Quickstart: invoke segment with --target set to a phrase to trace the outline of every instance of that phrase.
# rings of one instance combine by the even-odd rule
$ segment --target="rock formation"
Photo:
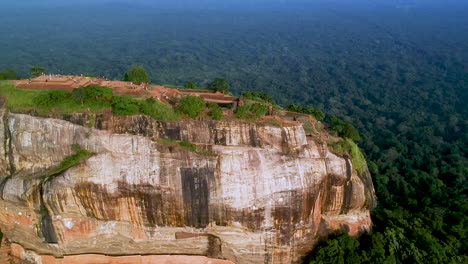
[[[281,127],[265,124],[232,120],[220,121],[202,120],[185,120],[171,123],[154,120],[146,116],[115,116],[108,114],[98,114],[91,123],[88,114],[59,115],[49,118],[13,113],[2,108],[0,118],[0,229],[9,240],[25,248],[25,254],[36,261],[41,254],[60,258],[85,254],[98,254],[116,256],[139,255],[198,255],[227,260],[237,263],[295,263],[311,250],[319,237],[339,229],[346,230],[353,235],[371,227],[369,211],[375,204],[374,190],[368,173],[359,175],[347,157],[340,157],[330,152],[326,143],[306,135],[301,125]],[[73,154],[73,143],[93,152],[91,157],[53,177],[46,177],[51,169],[55,168],[67,157]],[[190,142],[197,146],[196,150],[159,140],[164,138]]]

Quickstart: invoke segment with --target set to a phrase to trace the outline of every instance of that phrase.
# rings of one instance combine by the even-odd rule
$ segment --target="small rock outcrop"
[[[329,151],[327,144],[306,136],[302,125],[284,127],[239,121],[185,120],[171,123],[154,120],[146,116],[115,116],[102,114],[95,117],[91,128],[86,113],[47,118],[9,112],[3,109],[0,114],[0,229],[10,241],[22,246],[30,259],[46,256],[60,258],[90,254],[118,256],[137,255],[198,255],[240,263],[296,263],[311,250],[319,237],[340,229],[356,234],[371,227],[369,211],[375,204],[374,190],[368,173],[359,174],[347,158],[338,156]],[[73,153],[73,143],[94,154],[79,164],[51,177],[48,173]],[[185,140],[195,145],[196,149],[170,143]]]

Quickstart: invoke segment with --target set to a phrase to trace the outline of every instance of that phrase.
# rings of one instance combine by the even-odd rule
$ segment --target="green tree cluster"
[[[354,126],[342,120],[335,116],[331,115],[332,116],[329,116],[327,121],[329,121],[332,126],[331,131],[337,135],[341,137],[348,138],[354,141],[358,141],[362,139],[359,133]]]
[[[186,85],[185,83],[184,88],[189,89],[197,89],[197,87],[194,82],[188,81],[190,82],[186,82]]]
[[[216,78],[216,79],[209,83],[208,85],[208,89],[221,92],[226,94],[227,92],[228,94],[230,86],[228,80],[221,78]]]
[[[120,115],[133,115],[138,113],[140,109],[139,102],[131,97],[129,96],[114,96],[112,100],[112,110],[113,114]]]
[[[150,83],[150,79],[145,69],[141,66],[133,66],[135,67],[131,67],[125,74],[124,80],[132,82],[136,84],[146,83]]]
[[[182,98],[177,108],[180,112],[186,115],[191,118],[195,118],[201,115],[205,109],[206,105],[205,101],[200,97],[196,96],[187,96],[183,98]]]
[[[52,91],[46,91],[41,93],[37,96],[33,98],[33,102],[35,105],[49,109],[59,104],[65,103],[69,100],[71,100],[71,96],[70,92],[66,91],[54,90],[50,90]]]
[[[113,95],[113,89],[108,87],[100,86],[92,85],[94,86],[81,87],[73,90],[71,94],[73,99],[80,102],[83,105],[85,101],[109,101],[112,99]]]
[[[247,119],[256,119],[267,114],[269,110],[267,106],[263,104],[259,103],[254,103],[252,104],[246,104],[238,107],[235,111],[236,114],[238,118]]]

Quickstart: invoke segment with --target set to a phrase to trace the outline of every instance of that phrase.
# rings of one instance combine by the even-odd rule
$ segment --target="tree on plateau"
[[[143,67],[139,66],[134,66],[129,69],[125,75],[125,81],[129,81],[134,83],[137,84],[145,83],[149,83],[150,81],[149,77],[146,71]]]

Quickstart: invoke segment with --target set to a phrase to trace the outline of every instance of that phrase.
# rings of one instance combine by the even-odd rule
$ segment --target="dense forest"
[[[131,6],[113,1],[112,3],[55,8],[47,7],[0,10],[0,70],[11,68],[21,76],[27,77],[32,66],[42,66],[52,73],[71,74],[90,74],[120,79],[131,65],[142,65],[147,69],[153,83],[183,85],[189,80],[202,87],[218,76],[230,80],[232,93],[239,94],[246,91],[266,92],[281,106],[293,104],[321,108],[328,116],[335,115],[354,125],[362,137],[358,143],[366,155],[378,198],[378,206],[372,213],[373,231],[356,239],[341,233],[324,240],[304,262],[309,263],[468,263],[468,198],[467,125],[468,107],[468,18],[466,5],[404,5],[372,4],[366,5],[301,3],[275,7],[207,9],[193,10]]]

